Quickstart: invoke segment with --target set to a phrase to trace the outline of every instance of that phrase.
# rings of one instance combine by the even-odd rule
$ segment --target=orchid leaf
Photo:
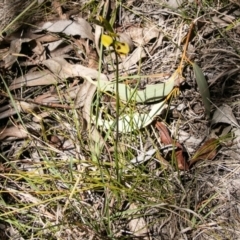
[[[199,88],[200,94],[201,94],[205,109],[207,116],[210,117],[210,112],[211,108],[210,101],[210,94],[207,82],[205,78],[202,70],[196,63],[192,63],[193,68],[197,83]]]

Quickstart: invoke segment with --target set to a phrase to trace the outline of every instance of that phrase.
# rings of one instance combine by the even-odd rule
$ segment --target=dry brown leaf
[[[49,43],[49,42],[43,45],[47,46],[48,50],[51,52],[58,48],[63,42],[63,39],[57,39],[59,40],[55,41]]]
[[[159,31],[155,26],[151,26],[143,28],[142,28],[135,26],[131,26],[125,30],[125,34],[127,34],[137,46],[143,46],[145,45],[154,38],[157,38],[159,35]]]
[[[201,160],[211,160],[216,156],[217,152],[217,148],[219,144],[219,140],[215,139],[216,138],[212,138],[208,140],[199,148],[190,161],[190,167],[198,161]]]
[[[54,11],[59,15],[60,19],[65,19],[66,17],[67,16],[63,15],[62,7],[61,6],[61,2],[60,4],[59,0],[53,0],[51,4]]]
[[[226,104],[223,104],[223,105],[216,109],[216,111],[214,113],[213,117],[211,121],[212,124],[221,123],[226,123],[236,127],[239,127],[238,123],[232,111],[232,108]]]
[[[129,228],[129,229],[133,234],[135,236],[140,238],[144,240],[146,240],[150,239],[148,235],[148,229],[147,224],[144,218],[142,217],[136,217],[138,218],[131,219],[128,224]],[[136,210],[137,213],[138,211],[137,212],[138,207],[133,203],[129,206],[129,210]]]
[[[65,89],[60,91],[56,91],[55,88],[53,91],[49,91],[41,95],[37,96],[34,100],[34,102],[45,105],[51,103],[57,103],[62,102],[63,98],[66,102],[70,102],[71,100],[76,98],[78,92],[81,87],[82,86],[76,86],[72,87],[66,90]]]
[[[23,126],[19,125],[20,126],[13,126],[3,130],[0,130],[0,140],[2,140],[8,137],[14,137],[18,139],[26,138],[28,135],[28,133]]]
[[[178,148],[175,152],[176,159],[178,167],[178,169],[184,171],[189,170],[189,166],[187,162],[184,157],[182,147],[178,142],[176,145]]]
[[[122,70],[128,70],[129,73],[129,69],[134,66],[138,61],[139,63],[139,60],[145,57],[146,57],[146,53],[144,49],[145,48],[139,47],[137,48],[126,58],[124,60],[119,66],[119,69]]]
[[[94,38],[91,29],[92,29],[90,24],[84,19],[82,18],[78,18],[77,21],[67,20],[60,20],[53,22],[48,22],[44,23],[40,30],[34,31],[37,32],[38,32],[42,30],[46,30],[50,32],[57,33],[63,33],[70,36],[80,35],[81,38],[87,38],[93,40],[94,40]]]
[[[9,105],[5,106],[0,109],[0,119],[1,119],[12,116],[18,112],[23,112],[28,113],[33,111],[33,110],[38,107],[36,105],[32,103],[28,103],[24,101],[15,101],[15,107],[14,107],[11,105]]]
[[[52,58],[62,56],[66,54],[67,54],[74,49],[73,46],[74,45],[68,45],[66,46],[61,48],[57,48],[57,49],[51,52],[51,56]]]
[[[98,58],[97,53],[95,49],[90,49],[90,51],[88,55],[88,67],[90,68],[97,69],[98,67]]]
[[[179,170],[188,170],[189,168],[188,164],[184,157],[183,152],[183,148],[180,143],[174,141],[169,134],[169,132],[167,128],[164,124],[160,122],[156,122],[155,126],[159,131],[160,138],[162,143],[165,145],[167,145],[172,144],[172,145],[177,147],[175,151],[174,151],[178,167]]]
[[[24,39],[20,38],[22,39],[16,39],[11,41],[10,47],[8,53],[7,52],[4,58],[3,56],[3,59],[5,63],[5,68],[7,68],[11,67],[13,63],[17,60],[18,56],[16,55],[20,53],[22,47],[22,43],[31,41],[31,39]]]
[[[165,125],[164,124],[160,122],[156,122],[156,125],[155,125],[159,132],[160,137],[161,141],[164,145],[167,145],[172,144],[172,140],[173,141],[169,134],[169,132]]]
[[[77,76],[84,77],[88,76],[93,79],[97,79],[99,76],[101,80],[108,81],[108,77],[104,74],[100,74],[97,70],[90,68],[77,64],[73,65],[69,63],[61,56],[62,57],[57,57],[43,61],[43,64],[48,67],[51,72],[46,70],[42,71],[34,72],[30,72],[25,75],[18,78],[14,80],[10,86],[10,90],[13,90],[19,88],[23,86],[32,86],[47,85],[54,84],[58,83],[58,79],[66,79],[70,77],[75,77]]]
[[[108,81],[107,75],[99,73],[97,70],[91,68],[85,67],[79,64],[74,64],[74,65],[69,63],[61,56],[62,57],[57,57],[43,61],[43,64],[47,67],[55,74],[60,78],[65,79],[71,77],[77,77],[75,76],[83,77],[83,78],[87,76],[93,79],[98,79],[99,76],[102,81]]]
[[[43,71],[30,72],[18,78],[13,81],[9,88],[10,90],[14,90],[18,88],[20,88],[24,86],[30,87],[31,86],[48,85],[55,84],[58,82],[56,78],[51,72],[47,70],[43,70]]]

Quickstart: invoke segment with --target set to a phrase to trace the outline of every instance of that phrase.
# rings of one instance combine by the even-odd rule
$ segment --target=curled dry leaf
[[[175,154],[176,159],[179,171],[180,170],[188,170],[189,168],[188,164],[184,157],[183,152],[183,148],[180,143],[174,141],[169,134],[169,132],[167,128],[164,124],[160,122],[156,122],[155,126],[159,131],[160,138],[162,143],[165,145],[173,144],[176,147]]]
[[[216,156],[217,152],[217,148],[219,144],[219,140],[214,138],[212,138],[208,140],[199,148],[190,161],[190,167],[198,161],[201,160],[211,160]]]

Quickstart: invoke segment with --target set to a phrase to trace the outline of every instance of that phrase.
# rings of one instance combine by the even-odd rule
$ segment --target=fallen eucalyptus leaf
[[[16,39],[11,41],[10,48],[9,47],[8,53],[5,54],[5,58],[4,56],[3,59],[5,63],[5,68],[8,68],[12,66],[13,64],[17,59],[22,47],[22,43],[31,41],[31,39],[27,38],[22,38],[20,39]]]
[[[211,124],[222,123],[226,123],[232,126],[239,127],[239,124],[238,124],[236,119],[234,115],[233,116],[232,108],[226,104],[223,104],[223,105],[216,109],[216,110],[213,115],[213,117],[211,121]]]
[[[128,35],[134,43],[138,46],[143,46],[149,43],[153,38],[157,38],[158,37],[160,32],[159,29],[155,28],[157,27],[152,25],[143,28],[133,25],[126,29],[124,33]]]
[[[143,163],[146,161],[147,161],[152,158],[155,153],[156,153],[156,149],[151,149],[138,155],[138,156],[134,158],[130,161],[133,165],[134,164],[138,165]]]
[[[78,18],[77,21],[67,20],[59,20],[55,22],[48,22],[44,23],[40,30],[35,31],[35,32],[39,32],[41,30],[46,30],[50,32],[59,33],[64,33],[67,35],[72,35],[72,36],[76,35],[80,35],[82,39],[83,38],[87,38],[93,40],[94,40],[93,34],[92,34],[91,30],[91,26],[86,20],[82,18]]]
[[[43,71],[30,72],[14,80],[13,81],[8,89],[13,90],[20,88],[24,86],[28,87],[44,85],[48,85],[55,84],[58,82],[56,78],[51,72],[47,70],[43,70]]]
[[[129,228],[129,229],[133,234],[135,236],[140,239],[145,240],[149,240],[150,238],[148,236],[148,229],[147,224],[144,218],[140,216],[137,217],[130,220],[128,224]],[[136,206],[133,202],[129,207],[129,210],[139,212],[138,209],[137,204]]]
[[[96,79],[100,78],[101,79],[106,82],[108,82],[108,79],[106,75],[98,72],[96,69],[85,67],[79,64],[72,64],[68,63],[61,55],[61,57],[57,57],[49,59],[46,60],[42,62],[48,69],[59,77],[59,78],[64,79],[71,77],[77,77],[75,76],[83,77],[83,78],[87,76],[88,77]]]
[[[13,126],[6,129],[1,130],[0,133],[0,140],[4,140],[2,139],[9,137],[14,137],[18,139],[22,139],[27,137],[28,136],[28,132],[26,130],[23,126],[19,125],[20,126]]]

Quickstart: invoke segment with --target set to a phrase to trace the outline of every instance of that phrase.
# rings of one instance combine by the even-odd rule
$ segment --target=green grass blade
[[[207,116],[210,117],[210,112],[211,108],[210,101],[210,94],[207,82],[205,78],[202,70],[196,63],[192,63],[193,68],[195,76],[196,76],[196,80],[199,88],[200,93],[202,97],[206,113]]]

